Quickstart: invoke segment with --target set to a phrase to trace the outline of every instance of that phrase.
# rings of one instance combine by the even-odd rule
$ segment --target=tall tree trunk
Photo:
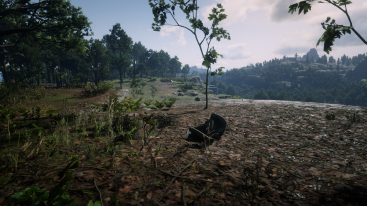
[[[207,93],[208,89],[208,80],[209,68],[207,69],[206,82],[206,105],[204,109],[208,109],[208,91]]]

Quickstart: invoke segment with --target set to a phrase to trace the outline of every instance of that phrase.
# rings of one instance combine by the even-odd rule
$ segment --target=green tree
[[[181,71],[181,72],[185,78],[186,78],[190,71],[190,68],[188,64],[185,64]]]
[[[108,69],[108,65],[110,60],[110,57],[106,54],[107,50],[100,40],[91,38],[89,41],[90,43],[88,50],[88,54],[91,70],[92,72],[90,76],[90,80],[93,81],[98,87],[99,82],[105,80],[109,75]]]
[[[160,31],[161,26],[165,25],[167,17],[167,13],[170,13],[177,25],[173,26],[178,26],[186,29],[190,31],[194,35],[197,42],[200,48],[201,53],[204,60],[202,64],[207,67],[206,82],[206,107],[203,109],[208,109],[208,80],[209,70],[212,64],[216,63],[218,56],[224,57],[222,55],[217,53],[213,46],[209,51],[209,46],[212,39],[216,38],[218,42],[222,38],[230,40],[229,34],[222,28],[216,27],[220,21],[226,19],[227,15],[220,13],[224,11],[221,4],[217,4],[217,6],[220,10],[218,12],[217,8],[212,8],[212,14],[209,15],[208,19],[213,21],[211,29],[212,29],[212,33],[209,35],[209,29],[205,27],[200,19],[197,19],[197,11],[199,8],[196,0],[192,0],[192,4],[190,0],[185,3],[184,0],[174,0],[172,7],[170,4],[165,4],[165,0],[154,0],[155,4],[152,3],[153,0],[149,0],[149,5],[151,6],[154,17],[154,22],[152,25],[152,29],[155,31]],[[186,14],[186,18],[190,20],[189,21],[193,30],[179,24],[176,20],[174,16],[174,10],[178,3],[180,9]],[[205,35],[202,41],[200,43],[196,34],[196,30],[197,28],[201,30]],[[207,39],[208,47],[206,53],[203,52],[201,45],[207,36],[208,35],[210,36]],[[215,72],[210,72],[211,76],[220,75],[222,74],[222,69],[225,67],[220,67],[219,69],[214,71]],[[189,19],[191,11],[194,17]],[[169,10],[171,8],[172,12]]]
[[[269,99],[268,96],[264,90],[258,90],[254,95],[254,99]]]
[[[215,78],[214,80],[210,82],[210,86],[211,85],[217,86],[218,82]]]
[[[218,92],[220,88],[222,91],[226,91],[227,90],[227,86],[223,83],[224,82],[218,81]]]
[[[335,63],[336,61],[333,56],[330,56],[329,59],[329,63]]]
[[[0,47],[3,51],[0,51],[0,71],[3,75],[5,83],[9,81],[7,67],[4,61],[15,60],[16,50],[17,46],[38,48],[40,53],[44,53],[46,49],[67,51],[74,50],[85,54],[86,50],[83,36],[88,35],[88,29],[91,23],[87,21],[88,19],[81,13],[80,8],[77,9],[71,5],[69,1],[48,0],[37,3],[30,3],[30,0],[12,1],[8,0],[0,3]],[[20,69],[26,70],[24,66],[16,63],[8,67],[14,69],[17,77],[21,78],[25,75]],[[50,72],[46,73],[46,69],[41,66],[31,67],[36,68],[41,72],[36,75],[43,78],[46,77],[51,78]],[[35,65],[35,62],[30,63]],[[18,67],[13,66],[18,65]]]
[[[367,41],[364,39],[362,37],[354,28],[350,17],[347,11],[346,5],[350,4],[353,2],[346,0],[325,0],[321,1],[318,1],[318,3],[325,3],[325,2],[329,3],[333,5],[342,11],[347,15],[350,25],[351,26],[336,25],[334,19],[329,23],[331,24],[326,24],[330,21],[331,17],[327,17],[326,21],[322,23],[321,24],[323,28],[325,31],[321,37],[318,41],[316,46],[318,46],[320,42],[324,42],[324,51],[328,54],[332,50],[331,46],[333,46],[333,42],[335,41],[335,38],[339,38],[346,33],[352,34],[351,33],[351,29],[367,46]],[[307,3],[308,2],[312,2],[315,0],[307,0],[297,3],[293,4],[289,6],[289,11],[287,12],[293,14],[293,12],[297,11],[297,8],[299,8],[299,12],[298,14],[302,13],[303,10],[304,14],[306,14],[310,9],[311,11],[311,4]],[[344,10],[340,7],[344,6],[346,10]]]
[[[152,55],[153,51],[153,50],[150,49],[149,51],[145,51],[141,56],[140,62],[142,62],[139,65],[138,70],[140,73],[142,79],[143,73],[146,73],[148,68],[147,66],[147,62],[151,55]]]
[[[151,55],[151,56],[147,62],[147,67],[149,68],[148,73],[150,75],[156,75],[156,76],[158,75],[158,71],[161,66],[161,60],[160,60],[158,52],[154,51],[153,51]]]
[[[71,5],[70,1],[50,0],[39,1],[38,3],[33,3],[29,0],[9,1],[3,1],[0,5],[0,21],[12,21],[11,18],[21,17],[26,19],[26,24],[20,25],[17,27],[11,24],[4,24],[10,27],[3,27],[0,31],[0,36],[5,36],[21,34],[17,37],[16,41],[1,42],[0,48],[13,47],[29,38],[44,47],[51,48],[57,47],[56,48],[64,50],[76,49],[77,47],[81,51],[85,52],[82,42],[83,36],[89,35],[90,22],[88,22],[87,16],[82,15],[81,8],[76,8]],[[86,33],[82,33],[83,29]]]
[[[309,55],[307,53],[306,62],[307,66],[309,63]]]
[[[157,71],[159,75],[160,74],[163,78],[164,74],[165,74],[169,73],[169,60],[171,59],[170,55],[166,52],[162,50],[161,49],[158,53],[158,57],[160,60],[160,66]]]
[[[237,93],[237,91],[235,87],[231,84],[230,84],[227,89],[226,92],[227,95],[236,95]]]
[[[181,71],[182,63],[180,62],[178,57],[176,55],[175,57],[170,59],[169,64],[170,74],[171,72],[172,76],[177,76],[175,75]]]
[[[148,50],[141,44],[140,40],[139,42],[134,44],[133,47],[131,55],[132,59],[131,58],[133,65],[133,78],[135,79],[137,67],[140,61],[144,55],[144,53]]]
[[[104,35],[102,41],[104,43],[108,46],[107,47],[111,52],[110,56],[112,56],[111,63],[113,68],[118,72],[120,81],[120,88],[122,88],[123,78],[123,74],[125,74],[132,63],[128,57],[128,55],[132,50],[133,42],[132,40],[121,27],[120,23],[116,23],[113,27],[113,28],[109,30],[112,33],[109,35]]]

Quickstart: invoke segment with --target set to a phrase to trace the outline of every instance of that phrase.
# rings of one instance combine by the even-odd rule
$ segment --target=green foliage
[[[97,119],[94,119],[94,133],[95,137],[99,137],[101,134],[102,125],[95,120]]]
[[[218,85],[218,81],[215,79],[208,84],[211,85],[217,86]]]
[[[16,110],[15,110],[11,108],[5,108],[4,106],[0,105],[0,123],[2,123],[7,122],[7,118],[11,119],[15,118],[16,114]]]
[[[156,100],[156,102],[154,103],[154,107],[155,106],[160,109],[164,107],[165,103],[164,104],[165,99],[160,102]]]
[[[34,205],[41,206],[55,205],[64,206],[73,206],[76,204],[76,200],[71,200],[68,194],[63,193],[68,189],[68,185],[71,179],[73,178],[72,173],[80,164],[79,159],[77,161],[78,155],[74,155],[73,157],[69,158],[68,163],[65,168],[59,171],[58,175],[61,180],[58,185],[49,191],[42,190],[34,185],[22,191],[18,192],[11,196],[13,199],[17,200],[18,203],[23,206],[36,206]]]
[[[264,90],[260,90],[256,92],[254,96],[254,99],[268,99],[268,97]]]
[[[307,96],[305,100],[303,101],[308,102],[313,102],[316,100],[311,96]]]
[[[134,98],[132,97],[125,97],[125,99],[120,102],[118,100],[117,96],[114,97],[112,96],[109,97],[109,102],[102,104],[102,111],[107,112],[105,111],[109,111],[110,107],[112,104],[110,112],[112,112],[115,114],[119,114],[123,112],[130,111],[137,111],[137,109],[141,107],[142,101],[144,99],[140,98],[139,100],[134,100]]]
[[[150,82],[154,82],[158,79],[155,78],[153,78],[148,81]]]
[[[240,96],[233,96],[232,99],[242,99],[242,97]]]
[[[227,95],[236,95],[237,94],[237,90],[235,88],[232,84],[230,84],[227,89],[226,92]]]
[[[151,90],[151,94],[152,98],[154,98],[158,91],[158,90],[155,86],[151,85],[151,89],[149,90]]]
[[[360,122],[360,116],[358,115],[358,111],[353,113],[352,113],[349,111],[345,111],[345,117],[353,123],[354,122]]]
[[[182,78],[175,78],[175,81],[183,83],[184,82],[184,78],[180,77]]]
[[[139,128],[139,126],[138,119],[134,119],[126,114],[126,115],[115,116],[113,120],[113,124],[112,124],[114,129],[120,136],[124,141],[130,140],[131,142],[132,136],[136,134]]]
[[[134,93],[144,95],[143,91],[142,91],[146,85],[145,81],[144,83],[142,79],[133,79],[131,83],[130,88],[132,88]]]
[[[54,113],[59,111],[63,108],[61,106],[60,108],[52,109],[51,109],[47,111],[46,110],[46,114],[47,114],[49,118],[54,118],[55,116],[55,114]]]
[[[335,114],[334,113],[330,113],[327,111],[325,111],[326,117],[325,115],[326,119],[331,120],[335,120]]]
[[[93,203],[93,202],[91,199],[87,206],[101,206],[101,202],[99,201],[97,201]]]
[[[161,78],[160,81],[163,82],[171,82],[172,79],[168,78]]]
[[[147,106],[149,106],[152,102],[154,100],[147,100],[143,102],[145,103],[144,104]]]
[[[7,85],[3,82],[1,82],[0,85],[0,105],[9,105],[13,103],[14,101],[14,99],[13,95],[20,92],[20,90],[19,85],[15,83],[11,83]]]
[[[80,95],[82,97],[90,97],[95,96],[99,94],[103,94],[109,90],[113,85],[106,82],[100,82],[97,87],[93,82],[88,84],[83,84],[82,87],[82,91]]]
[[[167,107],[171,108],[176,101],[178,99],[174,98],[170,98],[169,101],[168,101],[164,103],[166,107]]]

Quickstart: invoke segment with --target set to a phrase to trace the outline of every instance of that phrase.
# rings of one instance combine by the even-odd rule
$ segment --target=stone
[[[184,96],[184,94],[180,92],[179,94],[178,92],[178,96]]]
[[[320,58],[318,54],[316,49],[315,48],[311,48],[309,52],[307,52],[307,54],[302,57],[302,59],[307,59],[307,55],[308,53],[309,59],[310,62],[312,58],[312,56],[314,61],[315,61]]]
[[[201,98],[197,97],[196,96],[195,101],[200,101],[200,99]]]
[[[174,91],[172,94],[177,95]]]
[[[195,85],[200,87],[201,88],[205,88],[205,84],[202,83],[203,81],[200,76],[195,76],[191,77],[187,77],[187,80],[184,82],[191,82],[195,83]]]
[[[198,92],[193,92],[189,95],[194,96],[198,96]]]

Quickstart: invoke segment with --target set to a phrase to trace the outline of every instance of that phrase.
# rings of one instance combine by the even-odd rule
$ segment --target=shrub
[[[164,107],[164,103],[165,99],[161,102],[160,102],[156,100],[156,102],[154,103],[154,107],[155,106],[160,109]]]
[[[174,98],[170,98],[169,101],[168,101],[164,103],[166,107],[167,107],[171,108],[176,101],[178,99]]]
[[[163,82],[171,82],[172,79],[170,78],[161,78],[160,81]]]
[[[182,82],[184,82],[184,78],[180,77],[181,78],[176,78],[175,81],[180,82],[184,83]]]
[[[97,87],[94,82],[90,83],[84,84],[82,86],[82,91],[80,95],[80,96],[84,97],[88,97],[95,96],[98,94],[103,94],[109,90],[113,85],[114,84],[110,84],[107,82],[100,82]]]

